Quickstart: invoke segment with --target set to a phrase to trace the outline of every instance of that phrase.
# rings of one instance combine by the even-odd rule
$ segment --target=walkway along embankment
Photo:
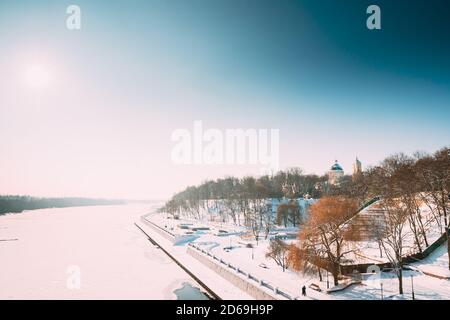
[[[192,244],[190,244],[187,249],[187,253],[216,273],[221,277],[257,300],[279,300],[273,296],[279,294],[279,296],[289,300],[294,300],[295,298],[263,281],[256,278],[250,274],[243,271],[236,267],[231,265],[209,253],[199,248]],[[272,293],[267,292],[262,288],[264,288],[268,291],[272,291]]]
[[[210,271],[224,279],[231,286],[248,295],[249,299],[266,300],[290,300],[319,299],[315,296],[300,297],[277,286],[263,279],[258,278],[254,275],[236,266],[226,262],[222,259],[213,255],[212,253],[202,250],[193,243],[189,243],[184,254],[195,260]],[[176,236],[169,231],[150,221],[144,215],[140,220],[155,233],[160,236],[174,244],[182,237]],[[323,299],[327,297],[325,293],[315,293],[315,295],[321,295]],[[179,260],[183,261],[180,256]],[[185,265],[188,265],[185,261]]]
[[[207,286],[197,277],[187,268],[182,264],[172,255],[168,252],[152,238],[136,223],[135,222],[136,227],[146,235],[148,239],[152,244],[157,246],[180,267],[193,279],[214,299],[217,300],[222,300],[220,297]]]

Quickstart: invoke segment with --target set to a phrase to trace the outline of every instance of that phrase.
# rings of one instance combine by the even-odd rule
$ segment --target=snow
[[[346,256],[349,264],[382,263],[389,262],[385,255],[380,256],[379,244],[375,241],[353,241],[348,243],[348,247],[354,249],[354,252]],[[420,207],[422,219],[426,222],[426,232],[428,243],[429,245],[439,239],[443,232],[434,219],[432,219],[430,208],[423,203]],[[408,222],[406,222],[403,229],[404,236],[403,241],[404,248],[403,251],[405,257],[419,252],[415,243],[414,234]],[[358,215],[365,215],[370,214],[371,210],[380,210],[379,203],[375,202],[360,212]],[[426,248],[425,244],[421,242],[422,250]]]
[[[405,299],[412,300],[412,290],[411,275],[413,276],[413,280],[415,299],[420,300],[450,300],[450,281],[437,279],[414,271],[403,271],[403,281],[404,295],[402,296],[398,295],[398,279],[391,273],[381,272],[381,279],[379,279],[364,281],[359,285],[353,285],[343,291],[332,293],[331,296],[339,296],[339,297],[351,300],[381,300],[381,283],[383,286],[383,295],[384,299],[393,299],[391,300]]]
[[[36,210],[23,213],[0,216],[0,239],[19,239],[15,241],[0,241],[0,299],[175,299],[174,290],[181,287],[186,282],[198,287],[196,283],[166,255],[151,245],[143,233],[132,224],[143,214],[152,209],[150,205],[127,205],[125,206],[107,206]],[[80,270],[80,289],[70,289],[66,284],[71,278],[72,265]]]
[[[187,234],[196,238],[190,242],[197,247],[253,276],[285,292],[296,299],[357,299],[381,299],[380,283],[383,283],[384,299],[412,299],[410,282],[413,275],[416,299],[450,299],[450,281],[432,277],[421,272],[432,270],[443,276],[447,275],[448,262],[446,252],[446,245],[441,247],[426,259],[419,263],[415,264],[417,271],[404,271],[404,295],[398,295],[398,280],[392,272],[382,272],[380,277],[374,279],[373,275],[363,275],[359,284],[355,283],[340,291],[330,292],[336,289],[341,288],[343,282],[351,283],[351,279],[341,280],[338,288],[333,288],[333,281],[330,273],[329,278],[330,293],[327,293],[327,285],[326,272],[323,272],[323,280],[319,282],[318,275],[308,275],[290,270],[283,271],[273,260],[265,256],[269,246],[270,238],[276,235],[298,232],[297,228],[290,227],[286,228],[278,227],[270,234],[269,239],[264,239],[262,233],[258,244],[243,226],[236,226],[230,221],[226,222],[222,221],[216,216],[203,215],[203,219],[188,219],[184,217],[177,219],[170,219],[164,214],[152,214],[145,217],[179,237],[183,237]],[[380,258],[378,244],[374,241],[356,241],[350,245],[359,247],[358,255],[348,256],[353,262],[378,263],[388,261],[384,258]],[[440,234],[437,226],[430,225],[427,233],[430,243],[436,240]],[[413,248],[413,239],[407,226],[404,231],[409,235],[405,238],[406,246]],[[186,255],[183,245],[187,246],[188,241],[176,246],[180,256]],[[211,230],[195,231],[191,229],[200,226],[207,226]],[[307,287],[307,297],[300,296],[300,292],[303,285]],[[321,293],[310,288],[311,284],[321,288]],[[423,215],[428,214],[428,208],[423,207]],[[222,283],[226,280],[219,278],[218,282]],[[219,230],[228,231],[219,235]],[[287,240],[288,244],[298,240]],[[284,299],[277,294],[277,299]],[[250,243],[254,248],[247,247]]]
[[[420,270],[431,274],[450,279],[450,271],[448,267],[449,262],[448,255],[447,242],[446,242],[438,248],[433,252],[426,258],[419,262],[412,264],[412,265]]]
[[[317,283],[318,279],[288,270],[282,272],[281,267],[277,266],[273,260],[266,259],[265,254],[269,244],[269,240],[260,240],[257,246],[255,241],[244,241],[236,232],[245,230],[243,228],[229,225],[210,223],[211,230],[208,232],[198,232],[199,238],[192,242],[195,245],[209,251],[216,256],[226,261],[257,278],[262,280],[273,287],[277,287],[291,296],[300,299],[339,299],[339,297],[331,297],[324,293],[317,292],[308,288],[308,297],[301,297],[301,289],[303,285],[309,286],[312,283]],[[159,214],[153,214],[145,217],[155,223],[167,228],[172,233],[181,235],[185,230],[177,227],[179,224],[192,223],[196,226],[195,221],[187,219],[174,220],[172,219],[165,219],[163,215]],[[175,246],[164,239],[167,245],[172,245],[173,250],[177,250],[180,257],[187,256],[186,249],[177,245]],[[218,236],[214,235],[218,228],[222,229],[227,229],[231,234],[227,236]],[[253,250],[245,246],[251,242],[254,246]],[[217,276],[220,284],[227,281]],[[223,249],[229,247],[233,248],[228,252]],[[260,264],[266,264],[267,268],[262,268]],[[202,225],[208,222],[202,221]],[[278,300],[283,297],[277,296]]]
[[[268,247],[268,241],[262,240],[257,246],[254,242],[254,249],[248,248],[242,244],[238,236],[221,237],[215,240],[212,235],[206,235],[195,242],[199,247],[203,247],[219,258],[220,258],[244,271],[261,280],[269,284],[273,287],[277,287],[290,295],[295,297],[300,295],[300,290],[303,285],[308,285],[312,277],[302,276],[289,270],[282,272],[278,272],[281,267],[277,266],[273,260],[266,259],[265,254]],[[230,242],[232,250],[226,251],[223,249],[230,246]],[[263,264],[267,267],[264,268],[259,265]],[[253,252],[253,260],[252,257],[252,250]]]
[[[186,247],[187,242],[183,243],[179,242],[174,243],[162,236],[146,223],[145,222],[146,218],[144,218],[137,222],[140,227],[144,229],[146,233],[162,247],[173,256],[181,263],[185,266],[207,286],[222,299],[227,300],[233,299],[234,300],[250,300],[253,298],[222,278],[212,270],[205,266],[186,252],[187,246]]]
[[[265,257],[270,240],[262,238],[257,245],[250,235],[246,235],[244,227],[218,221],[183,219],[168,219],[165,214],[155,213],[158,205],[140,205],[87,207],[37,210],[23,213],[0,216],[0,240],[9,240],[0,242],[0,299],[175,299],[174,290],[182,287],[183,283],[191,283],[195,288],[200,286],[164,253],[149,242],[147,238],[134,224],[135,222],[159,244],[223,299],[253,299],[249,295],[234,286],[187,253],[188,244],[192,243],[229,263],[298,299],[381,299],[380,282],[383,286],[385,299],[411,299],[411,275],[414,282],[416,299],[450,299],[450,281],[436,278],[425,274],[427,272],[449,277],[446,243],[440,247],[427,258],[412,265],[416,271],[404,271],[404,295],[398,296],[398,281],[392,273],[383,272],[381,278],[363,276],[361,284],[354,284],[341,291],[327,293],[327,274],[323,271],[323,281],[319,281],[317,275],[308,275],[288,270],[284,271],[272,260]],[[81,274],[81,289],[70,289],[67,284],[72,275],[67,273],[74,266],[79,267]],[[148,219],[174,234],[178,240],[176,245],[145,223],[143,219]],[[270,236],[297,232],[296,227],[276,228]],[[377,247],[370,243],[366,243],[371,259],[377,260]],[[307,297],[302,297],[300,293],[302,285],[307,286]],[[311,283],[317,285],[323,292],[319,292],[310,288]],[[196,227],[209,227],[209,230],[191,230]],[[189,229],[178,228],[183,224],[190,223]],[[332,288],[332,278],[329,274],[329,283]],[[252,243],[254,250],[247,245]],[[276,294],[279,300],[284,298]]]

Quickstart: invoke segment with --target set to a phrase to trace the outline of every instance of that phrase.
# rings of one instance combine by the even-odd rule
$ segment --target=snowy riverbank
[[[316,274],[307,275],[289,270],[284,271],[272,260],[266,257],[269,244],[269,239],[260,238],[258,244],[250,237],[246,236],[245,228],[224,223],[210,222],[206,220],[199,221],[184,218],[174,219],[162,213],[154,213],[144,217],[179,239],[186,239],[186,241],[175,241],[175,245],[165,238],[166,244],[172,247],[179,257],[187,256],[187,246],[191,243],[200,250],[199,254],[212,261],[226,267],[228,265],[231,272],[237,268],[247,274],[251,274],[252,278],[260,280],[272,287],[287,293],[291,297],[297,299],[338,300],[342,299],[367,300],[378,300],[382,298],[381,287],[383,287],[383,299],[412,299],[412,282],[414,282],[416,299],[450,299],[450,281],[433,277],[420,272],[433,267],[439,267],[441,273],[447,257],[444,250],[444,246],[428,259],[424,260],[417,271],[404,271],[404,296],[398,296],[398,281],[392,272],[383,272],[378,275],[361,274],[362,278],[359,284],[354,284],[343,290],[327,294],[327,286],[326,272],[323,272],[323,278],[321,282]],[[225,279],[216,273],[216,282],[224,284],[230,283]],[[300,289],[304,284],[307,288],[308,296],[304,297],[300,295]],[[289,234],[282,228],[278,228],[277,235],[283,235]],[[330,274],[329,281],[330,290],[332,286],[332,279]],[[186,266],[190,267],[192,262],[187,260]],[[315,291],[313,287],[320,288],[321,292]],[[283,300],[284,296],[274,295]],[[288,242],[296,240],[285,240]]]

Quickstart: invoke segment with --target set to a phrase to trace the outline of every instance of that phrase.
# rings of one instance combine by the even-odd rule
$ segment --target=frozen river
[[[0,240],[10,240],[0,242],[0,299],[175,299],[174,290],[182,288],[184,283],[193,283],[188,275],[158,249],[151,245],[145,236],[134,226],[134,222],[151,209],[151,205],[140,205],[84,207],[38,210],[15,214],[0,216]]]

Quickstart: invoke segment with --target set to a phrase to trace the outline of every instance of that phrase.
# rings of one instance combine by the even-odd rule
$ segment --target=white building
[[[328,173],[328,181],[329,185],[337,185],[340,183],[340,179],[344,176],[344,171],[340,165],[338,164],[337,159],[335,162]]]

